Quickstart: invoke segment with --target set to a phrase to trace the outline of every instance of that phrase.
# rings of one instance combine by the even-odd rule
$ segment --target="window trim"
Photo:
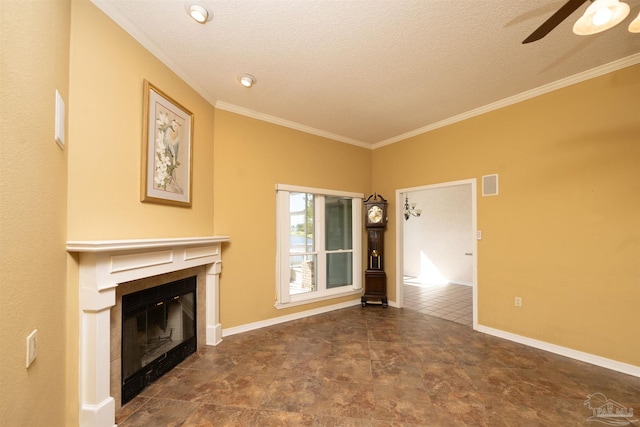
[[[275,307],[281,309],[341,297],[360,294],[362,290],[362,202],[365,196],[361,193],[283,184],[276,184],[276,296]],[[344,197],[352,199],[352,232],[353,246],[352,250],[353,262],[353,285],[327,289],[320,291],[294,295],[289,294],[289,233],[290,229],[289,218],[289,196],[291,192],[310,193],[315,195]],[[319,220],[315,232],[319,233],[318,226],[322,232],[318,235],[323,235],[325,224],[323,213],[321,223]],[[319,277],[324,277],[326,282],[326,275],[322,273]],[[325,249],[318,252],[326,253]]]

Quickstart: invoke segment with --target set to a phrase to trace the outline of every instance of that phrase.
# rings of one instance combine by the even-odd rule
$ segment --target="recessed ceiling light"
[[[203,24],[211,20],[214,15],[210,14],[206,8],[200,4],[194,3],[185,3],[185,9],[190,16],[198,23]]]
[[[242,74],[239,78],[240,83],[244,86],[248,88],[255,84],[257,81],[255,77],[251,75],[247,74]]]

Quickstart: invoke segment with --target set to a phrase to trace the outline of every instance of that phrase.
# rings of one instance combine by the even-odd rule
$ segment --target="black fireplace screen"
[[[174,367],[196,350],[196,276],[122,296],[122,405],[129,401],[162,375]]]

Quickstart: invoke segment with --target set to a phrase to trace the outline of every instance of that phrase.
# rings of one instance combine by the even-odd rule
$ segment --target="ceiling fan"
[[[630,9],[627,4],[616,0],[590,0],[591,4],[584,14],[574,26],[573,32],[580,35],[594,34],[603,31],[616,25],[624,19],[629,13]],[[567,18],[583,4],[588,0],[569,0],[529,36],[521,43],[526,44],[538,40],[544,37]],[[640,32],[640,16],[634,20],[629,27],[629,32]]]

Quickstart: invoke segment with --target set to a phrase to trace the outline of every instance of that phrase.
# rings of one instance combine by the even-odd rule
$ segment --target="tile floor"
[[[364,308],[356,306],[224,338],[220,345],[204,349],[193,355],[118,411],[117,422],[120,427],[151,426],[455,426],[592,426],[605,424],[587,421],[595,412],[584,404],[590,394],[599,393],[636,413],[630,425],[640,425],[640,379],[473,331],[469,327],[409,310],[371,305]],[[605,402],[597,394],[591,401],[593,408]]]
[[[473,287],[454,284],[441,285],[421,284],[416,280],[409,277],[405,277],[403,286],[404,300],[404,307],[425,314],[448,320],[468,326],[472,326],[473,322],[472,291]]]

